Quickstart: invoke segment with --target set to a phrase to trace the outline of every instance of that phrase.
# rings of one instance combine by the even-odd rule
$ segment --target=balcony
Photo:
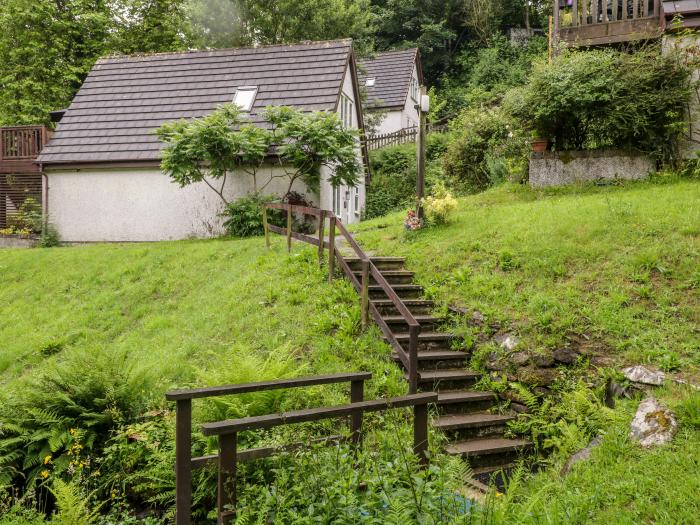
[[[569,46],[591,46],[620,43],[655,38],[662,34],[664,22],[661,10],[661,0],[554,0],[554,31],[559,41]]]
[[[27,217],[41,213],[42,191],[41,168],[35,161],[41,150],[50,137],[50,130],[43,126],[18,126],[16,127],[0,127],[0,229],[11,227],[22,229],[26,228]]]

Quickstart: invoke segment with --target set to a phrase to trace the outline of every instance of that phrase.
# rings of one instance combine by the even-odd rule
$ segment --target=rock
[[[556,369],[522,368],[517,371],[517,379],[521,382],[531,385],[543,386],[547,387],[553,384],[559,376],[559,374]]]
[[[527,365],[530,360],[530,356],[525,352],[516,352],[509,357],[510,361],[518,367]]]
[[[472,315],[472,321],[476,324],[483,324],[485,321],[485,317],[482,313],[478,311],[474,311]]]
[[[623,386],[611,379],[607,383],[606,387],[605,400],[605,404],[610,408],[615,408],[615,399],[624,397],[631,398],[629,391]]]
[[[564,476],[568,474],[576,463],[587,460],[591,457],[592,450],[599,445],[602,441],[602,437],[596,437],[583,449],[577,452],[570,457],[565,464],[561,471],[561,476]]]
[[[495,341],[503,348],[508,351],[511,352],[516,348],[519,342],[518,337],[513,334],[503,334],[495,337]]]
[[[644,447],[650,447],[654,445],[661,445],[670,442],[677,431],[678,425],[673,413],[667,408],[660,404],[654,398],[650,397],[643,400],[640,404],[631,425],[630,437],[634,440],[638,441]]]
[[[518,414],[526,413],[530,412],[527,406],[519,403],[513,402],[510,403],[510,408]]]
[[[555,361],[567,365],[574,365],[578,361],[579,353],[571,349],[567,348],[561,348],[556,350],[552,354]]]
[[[553,357],[551,355],[537,354],[532,356],[531,360],[536,367],[543,368],[548,368],[554,366],[555,362]]]
[[[551,392],[549,388],[540,386],[536,386],[538,387],[533,388],[533,392],[540,396],[548,396]]]
[[[505,371],[507,367],[501,358],[496,352],[493,352],[488,355],[488,358],[485,364],[485,369],[492,371]]]
[[[641,366],[634,366],[623,369],[622,372],[626,379],[636,383],[659,386],[663,384],[665,377],[664,372],[653,372]]]

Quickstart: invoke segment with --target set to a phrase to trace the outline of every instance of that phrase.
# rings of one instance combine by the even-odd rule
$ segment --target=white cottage
[[[419,51],[416,47],[410,49],[390,51],[379,53],[372,59],[362,60],[360,64],[360,82],[366,92],[364,108],[368,112],[382,112],[384,115],[378,127],[375,131],[375,135],[381,135],[406,129],[417,128],[419,121],[418,111],[415,107],[419,100],[420,88],[423,84],[423,78]]]
[[[246,111],[253,123],[262,125],[261,113],[267,105],[293,106],[306,111],[336,111],[347,127],[363,129],[358,80],[351,40],[343,40],[250,48],[113,57],[98,61],[61,119],[52,138],[37,160],[43,168],[45,213],[66,242],[171,240],[215,235],[222,232],[221,201],[204,183],[181,188],[159,170],[162,145],[154,132],[163,122],[204,116],[222,104],[234,101]],[[332,187],[325,172],[318,195],[299,185],[293,188],[321,207],[334,210],[344,223],[358,222],[365,200],[364,179],[355,187]],[[250,178],[235,175],[228,178],[224,193],[230,199],[250,193]],[[287,188],[281,180],[277,187],[269,186],[266,192],[280,194]],[[273,160],[266,169],[272,174],[281,169]],[[358,156],[366,157],[358,147]]]

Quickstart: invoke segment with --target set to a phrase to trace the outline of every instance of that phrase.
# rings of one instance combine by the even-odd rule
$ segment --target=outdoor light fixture
[[[422,112],[427,113],[429,112],[430,104],[430,97],[427,95],[423,95],[421,96],[420,107]]]

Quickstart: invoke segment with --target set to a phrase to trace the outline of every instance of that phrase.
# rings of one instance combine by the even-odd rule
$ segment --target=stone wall
[[[568,151],[532,153],[529,168],[529,181],[531,186],[536,187],[558,186],[581,182],[592,182],[600,180],[633,180],[644,179],[655,170],[655,163],[650,159],[642,155],[616,150],[597,150],[593,151]]]
[[[22,237],[15,235],[0,235],[0,248],[30,248],[35,246],[39,243],[38,237],[34,236],[28,237]]]

